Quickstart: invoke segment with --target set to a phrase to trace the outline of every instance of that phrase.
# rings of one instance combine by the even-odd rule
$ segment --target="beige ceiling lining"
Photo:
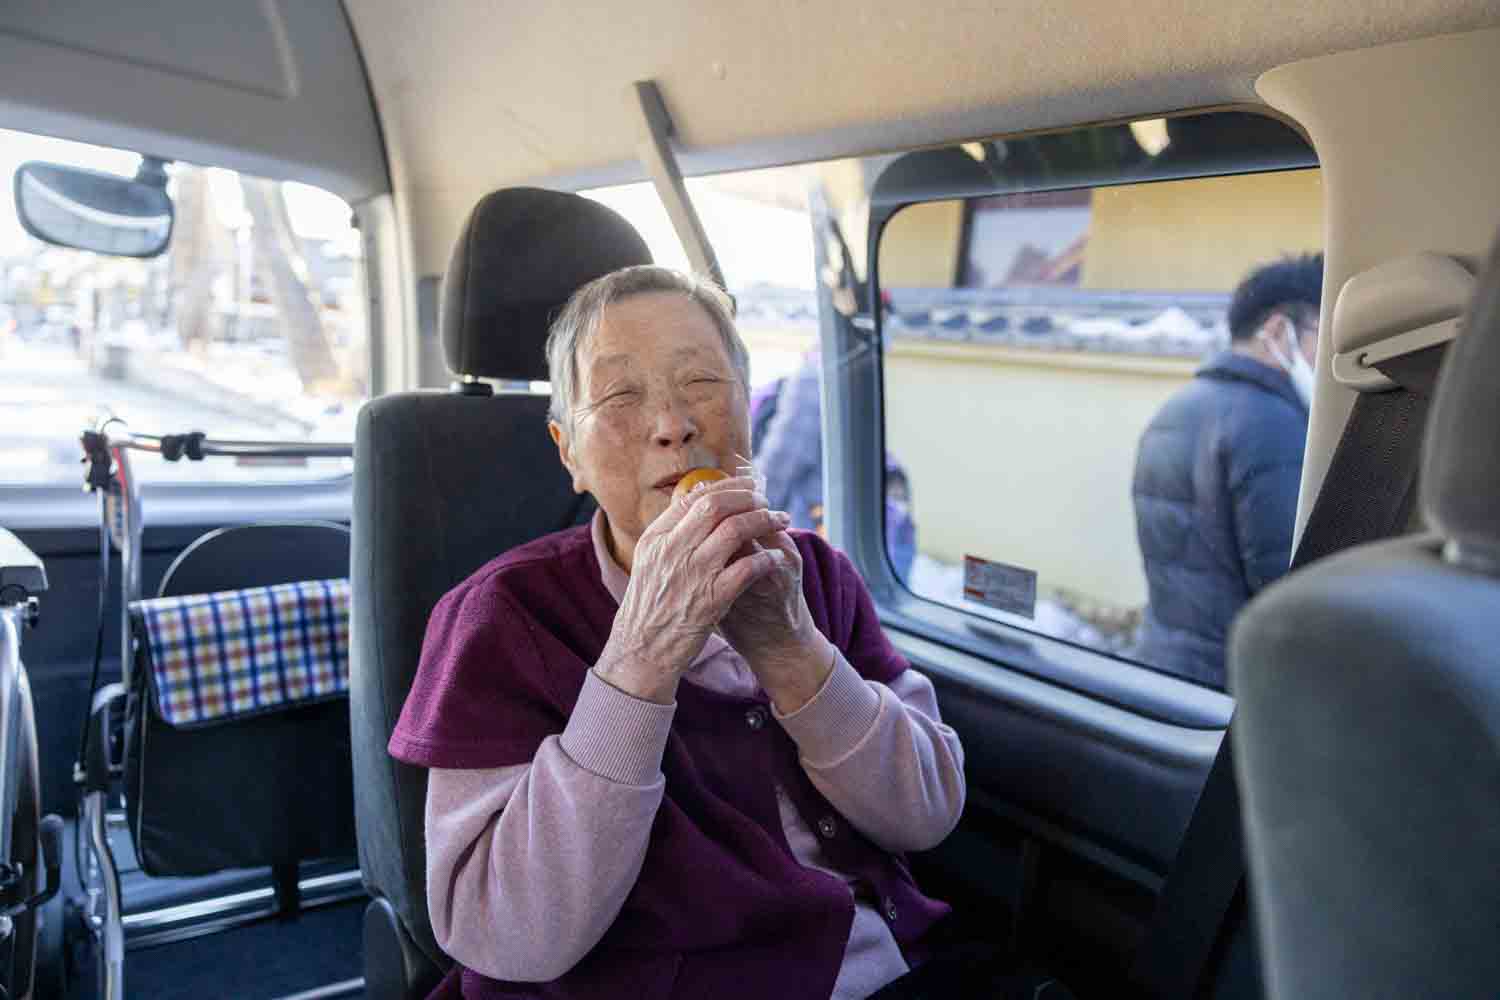
[[[1254,92],[1249,76],[1202,87],[1203,94],[1214,93],[1218,97],[1190,97],[1178,81],[1155,81],[1125,91],[1079,91],[1041,101],[926,114],[794,135],[778,135],[717,147],[679,146],[678,155],[685,174],[692,176],[897,152],[946,145],[956,141],[1018,135],[1055,129],[1122,121],[1182,111],[1212,108],[1265,107]],[[642,180],[646,176],[639,162],[633,159],[569,173],[556,173],[532,179],[537,184],[571,190]]]
[[[493,185],[578,173],[632,160],[634,133],[624,96],[631,81],[657,79],[688,151],[753,146],[788,136],[814,136],[936,117],[959,121],[990,108],[1028,109],[1022,128],[1074,123],[1044,119],[1046,109],[1075,111],[1070,95],[1139,98],[1150,91],[1194,97],[1193,104],[1250,99],[1252,79],[1270,67],[1306,56],[1497,23],[1500,12],[1487,0],[1387,0],[1358,4],[1270,4],[1255,0],[1213,5],[1211,16],[1194,0],[1140,0],[1129,7],[1101,0],[1055,0],[1047,4],[988,4],[946,0],[840,0],[820,3],[635,0],[628,4],[537,3],[532,0],[350,0],[349,8],[383,114],[401,117],[402,133],[420,144],[411,150],[413,183]],[[1143,109],[1094,107],[1088,120]]]
[[[628,85],[638,79],[658,80],[678,131],[683,170],[692,174],[895,150],[967,138],[1257,99],[1252,81],[1266,69],[1307,56],[1500,23],[1494,0],[1379,0],[1337,5],[1233,0],[1206,8],[1195,0],[1054,0],[1046,4],[892,0],[766,0],[762,3],[652,0],[586,5],[515,0],[347,0],[348,11],[363,51],[386,135],[397,189],[411,200],[418,273],[440,272],[465,208],[494,187],[523,183],[573,188],[640,179]]]

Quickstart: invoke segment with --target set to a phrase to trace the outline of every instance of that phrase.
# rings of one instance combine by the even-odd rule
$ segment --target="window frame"
[[[1235,157],[1211,158],[1147,176],[1128,176],[1117,162],[1081,160],[1047,178],[1018,177],[1010,186],[996,184],[950,154],[959,146],[923,151],[892,161],[873,185],[867,234],[866,298],[871,310],[868,319],[840,315],[826,282],[819,286],[820,338],[823,352],[824,490],[830,541],[848,554],[867,584],[885,626],[1007,670],[1025,674],[1148,719],[1191,730],[1223,730],[1234,709],[1230,694],[1082,645],[968,612],[914,593],[896,578],[886,546],[884,493],[886,430],[883,317],[881,308],[880,245],[886,225],[901,210],[915,204],[1025,193],[1125,186],[1213,177],[1322,168],[1311,145],[1269,156],[1252,148]],[[1267,109],[1235,107],[1146,118],[1232,113],[1251,113],[1288,127],[1306,142],[1299,127]],[[901,168],[915,156],[930,156],[940,168],[928,177]],[[1120,122],[1034,134],[1056,136],[1130,125]],[[819,271],[832,264],[818,239]]]

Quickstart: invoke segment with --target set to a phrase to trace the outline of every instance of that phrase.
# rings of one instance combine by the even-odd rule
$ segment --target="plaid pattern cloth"
[[[137,601],[130,606],[149,647],[153,686],[160,716],[172,726],[207,723],[342,696],[348,692],[349,583],[345,579],[301,582],[223,592]]]

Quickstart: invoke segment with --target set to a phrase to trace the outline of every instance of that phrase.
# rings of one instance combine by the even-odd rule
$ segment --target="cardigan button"
[[[758,706],[748,710],[745,715],[745,720],[748,727],[753,731],[760,731],[766,725],[768,718],[766,711],[763,707]]]
[[[819,835],[826,839],[830,839],[834,838],[837,832],[837,826],[836,822],[832,816],[825,816],[817,822],[817,828]]]
[[[898,912],[896,905],[893,899],[887,898],[885,902],[884,913],[889,922],[893,923],[897,920]]]

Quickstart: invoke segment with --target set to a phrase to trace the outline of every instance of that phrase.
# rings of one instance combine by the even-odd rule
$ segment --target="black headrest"
[[[507,188],[490,193],[477,204],[467,220],[453,252],[443,291],[441,314],[442,339],[447,364],[455,374],[530,381],[547,380],[544,346],[549,324],[574,291],[591,280],[625,266],[653,263],[647,247],[631,225],[608,207],[579,195],[533,188]]]
[[[1497,240],[1466,315],[1461,333],[1449,348],[1428,423],[1422,479],[1422,501],[1429,525],[1472,557],[1496,565],[1500,562],[1500,239]]]

